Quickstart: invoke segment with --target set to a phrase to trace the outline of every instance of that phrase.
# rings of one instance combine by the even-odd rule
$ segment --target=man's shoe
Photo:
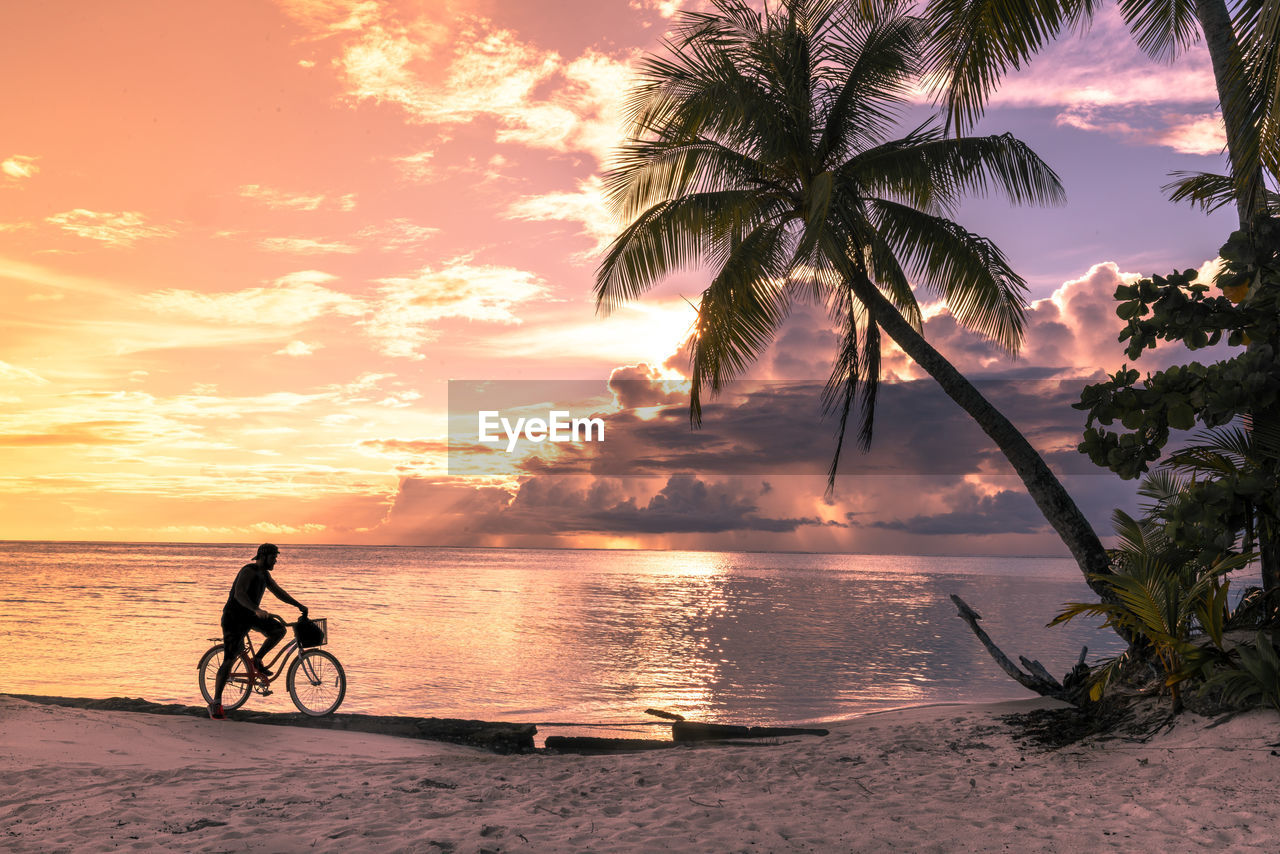
[[[255,671],[255,675],[260,676],[266,679],[270,679],[273,675],[269,668],[259,660],[253,660],[253,667]]]
[[[212,703],[208,705],[208,710],[210,718],[214,720],[225,720],[226,716],[222,704],[218,703]]]

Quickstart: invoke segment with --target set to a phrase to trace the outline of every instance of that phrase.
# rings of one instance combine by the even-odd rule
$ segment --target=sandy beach
[[[830,735],[730,746],[683,747],[623,756],[495,755],[471,748],[397,737],[50,706],[0,696],[0,845],[14,852],[146,850],[217,851],[613,852],[966,851],[1274,851],[1280,843],[1280,759],[1272,745],[1280,738],[1280,720],[1273,712],[1253,711],[1217,725],[1189,714],[1147,741],[1092,740],[1051,751],[1023,741],[1000,716],[1047,705],[1041,702],[935,706],[880,713],[832,724]]]

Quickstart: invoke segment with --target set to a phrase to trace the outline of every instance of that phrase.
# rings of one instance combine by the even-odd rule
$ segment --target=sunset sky
[[[596,315],[590,286],[601,248],[616,229],[602,196],[600,176],[622,131],[619,112],[632,67],[697,0],[449,0],[425,3],[327,0],[84,3],[51,1],[9,7],[2,35],[0,160],[0,539],[234,541],[1014,553],[1064,552],[1019,486],[941,404],[888,406],[878,430],[877,459],[911,458],[893,472],[849,455],[834,496],[823,494],[832,430],[777,396],[754,400],[763,432],[730,433],[720,452],[785,435],[804,444],[809,463],[752,470],[685,457],[645,472],[451,474],[446,459],[448,380],[587,380],[600,390],[600,407],[658,458],[689,438],[675,397],[657,381],[677,378],[702,276],[693,270],[607,318]],[[1234,225],[1232,210],[1208,215],[1166,202],[1160,189],[1174,170],[1223,171],[1222,138],[1207,56],[1198,48],[1169,67],[1146,59],[1109,6],[1086,36],[1063,42],[1005,84],[977,133],[1015,132],[1060,173],[1069,201],[1057,209],[1012,209],[1003,202],[974,201],[956,219],[1000,245],[1031,287],[1027,346],[1013,363],[932,309],[925,334],[967,373],[998,378],[1087,377],[1123,361],[1111,296],[1119,277],[1207,265]],[[1068,401],[1013,383],[1043,405],[1011,405],[1100,529],[1129,488],[1071,458],[1082,420]],[[827,377],[834,341],[819,316],[799,314],[751,376],[801,390]],[[918,378],[899,352],[885,361],[889,379]],[[644,431],[664,422],[682,429],[661,435]]]

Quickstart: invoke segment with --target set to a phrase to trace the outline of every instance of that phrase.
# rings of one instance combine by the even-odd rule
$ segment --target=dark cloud
[[[981,495],[973,485],[965,484],[948,501],[954,509],[934,514],[919,514],[903,519],[878,520],[864,523],[870,527],[922,536],[983,536],[997,534],[1033,534],[1048,530],[1049,526],[1027,493],[1002,490],[991,495]]]
[[[634,499],[628,499],[583,518],[589,526],[579,531],[604,531],[620,533],[711,533],[729,531],[791,532],[804,525],[821,525],[822,521],[816,518],[772,518],[760,515],[752,493],[744,494],[732,485],[709,485],[701,479],[688,475],[676,475],[671,477],[663,488],[644,505],[637,505]],[[764,494],[763,485],[756,494]]]
[[[512,491],[494,487],[470,489],[462,485],[411,478],[404,479],[385,527],[410,540],[456,543],[477,542],[514,535],[544,535],[567,536],[592,533],[609,535],[750,532],[789,533],[806,526],[848,527],[842,523],[826,522],[816,517],[774,517],[760,511],[757,500],[771,489],[758,481],[709,482],[690,475],[672,475],[656,493],[646,498],[635,495],[638,483],[606,478],[534,477],[525,479]]]
[[[821,412],[822,382],[743,382],[729,384],[714,401],[704,401],[702,427],[691,429],[687,404],[666,406],[643,417],[632,410],[596,413],[605,423],[605,442],[538,445],[535,457],[509,457],[511,473],[535,474],[664,475],[681,472],[710,476],[727,475],[827,474],[836,445],[837,422]],[[931,380],[881,384],[872,447],[866,453],[855,443],[856,422],[846,437],[840,471],[853,474],[954,474],[1009,471],[1003,456],[981,429]],[[1047,379],[1002,379],[976,382],[978,389],[1040,449],[1051,466],[1062,472],[1090,472],[1091,464],[1075,451],[1084,423],[1084,414],[1073,409],[1084,382]]]

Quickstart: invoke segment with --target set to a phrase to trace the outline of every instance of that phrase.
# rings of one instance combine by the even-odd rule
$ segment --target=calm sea
[[[1007,652],[1040,659],[1056,675],[1068,670],[1085,644],[1092,659],[1120,651],[1117,638],[1085,621],[1048,630],[1044,625],[1066,601],[1093,601],[1070,559],[619,551],[571,551],[285,546],[274,575],[283,587],[329,622],[330,646],[345,666],[350,687],[342,711],[538,722],[643,721],[643,709],[657,707],[698,719],[750,723],[820,721],[887,707],[943,701],[1007,699],[1031,696],[1001,673],[960,619],[947,595],[956,592],[984,616],[983,626]],[[6,543],[0,551],[0,692],[98,697],[127,696],[200,705],[195,663],[218,631],[219,613],[237,569],[254,555],[250,545]],[[250,700],[250,709],[293,710],[284,690]],[[264,606],[292,620],[297,612],[267,595]]]

